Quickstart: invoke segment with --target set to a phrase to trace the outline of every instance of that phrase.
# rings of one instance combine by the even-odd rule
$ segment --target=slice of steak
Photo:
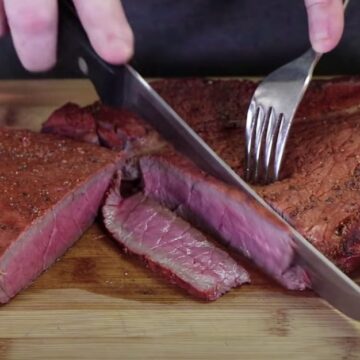
[[[102,210],[105,226],[115,239],[128,251],[142,258],[151,270],[159,273],[172,283],[176,284],[196,297],[209,300],[215,300],[231,289],[249,281],[249,275],[241,266],[224,251],[218,248],[199,231],[169,210],[141,193],[123,199],[118,190],[120,186],[116,183],[109,192]]]
[[[52,113],[42,127],[42,132],[47,133],[53,133],[75,139],[95,144],[99,144],[99,139],[96,130],[96,123],[90,107],[81,108],[79,105],[72,103],[68,103],[63,106]]]
[[[202,172],[189,161],[173,152],[151,155],[140,158],[140,166],[145,188],[145,194],[179,213],[184,217],[192,221],[198,221],[198,225],[225,241],[232,248],[250,258],[259,266],[289,289],[304,289],[310,286],[308,277],[302,268],[293,265],[295,254],[291,237],[284,226],[277,218],[270,215],[246,194],[211,177]]]
[[[112,109],[97,102],[83,108],[75,104],[69,103],[54,111],[42,127],[42,132],[64,135],[78,140],[100,144],[105,147],[124,152],[130,156],[135,156],[140,155],[144,152],[156,151],[165,144],[154,130],[135,114],[126,110]]]
[[[117,150],[121,150],[135,155],[139,152],[143,152],[143,147],[149,149],[153,147],[153,142],[160,141],[158,134],[147,124],[135,114],[126,110],[121,110],[115,109],[102,105],[99,103],[94,103],[91,108],[96,121],[100,142],[104,146]]]
[[[118,154],[91,144],[82,143],[52,135],[39,134],[24,130],[12,130],[0,127],[0,235],[0,302],[6,302],[23,288],[27,286],[43,271],[65,252],[94,220],[119,160]]]
[[[360,143],[360,80],[346,79],[313,81],[299,109],[288,145],[282,173],[282,180],[271,185],[254,187],[268,203],[299,230],[303,235],[325,255],[346,272],[351,272],[360,266]],[[251,82],[231,81],[168,80],[156,83],[155,87],[217,153],[234,169],[242,176],[243,172],[243,145],[244,133],[242,121],[246,118],[246,111],[255,84]]]
[[[54,111],[42,127],[42,132],[62,135],[82,141],[87,142],[96,143],[108,148],[121,152],[123,156],[123,179],[131,181],[139,178],[138,167],[138,157],[142,155],[160,151],[166,144],[155,131],[135,114],[126,110],[113,109],[97,102],[83,108],[75,104],[69,103]]]

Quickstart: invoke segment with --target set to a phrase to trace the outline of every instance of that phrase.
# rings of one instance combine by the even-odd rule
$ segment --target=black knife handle
[[[111,97],[111,94],[116,93],[119,86],[119,79],[123,66],[114,66],[107,63],[96,53],[91,44],[85,31],[82,26],[72,2],[68,0],[61,0],[59,3],[59,16],[58,59],[58,64],[77,75],[86,76],[91,80],[97,91],[105,98]],[[115,82],[114,78],[114,74],[118,74]]]

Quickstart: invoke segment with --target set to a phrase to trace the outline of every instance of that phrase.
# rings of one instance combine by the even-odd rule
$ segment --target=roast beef
[[[0,128],[0,246],[0,303],[6,302],[35,278],[65,252],[94,220],[119,160],[116,153],[90,144],[82,143],[52,135],[39,134],[24,130],[14,130]]]
[[[326,256],[346,272],[351,272],[359,267],[360,263],[360,112],[360,81],[357,79],[318,80],[312,83],[299,109],[288,145],[282,173],[282,180],[266,186],[255,186],[255,190],[259,192],[271,206],[298,229],[302,234]],[[242,176],[243,172],[243,141],[244,135],[243,125],[250,97],[256,85],[252,82],[230,81],[169,80],[156,83],[156,88],[218,154]]]
[[[171,282],[178,285],[197,297],[213,301],[232,288],[249,281],[249,277],[246,271],[224,251],[218,248],[200,232],[169,210],[156,202],[139,193],[126,198],[121,198],[118,182],[116,182],[107,196],[105,204],[102,209],[105,226],[116,240],[128,251],[139,256],[145,261],[149,268],[161,274]]]

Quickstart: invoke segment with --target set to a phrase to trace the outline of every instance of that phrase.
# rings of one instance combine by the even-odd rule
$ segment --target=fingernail
[[[318,23],[320,24],[313,25],[313,40],[317,42],[318,41],[327,40],[329,37],[329,32],[327,24],[322,23]]]
[[[328,42],[330,38],[329,28],[327,23],[323,21],[319,21],[317,22],[313,22],[311,25],[311,42],[313,47],[315,51],[320,52],[326,52],[328,49]]]
[[[133,54],[133,43],[127,39],[111,34],[98,34],[98,38],[94,42],[94,46],[98,51],[100,55],[107,61],[114,64],[119,64],[127,62]]]

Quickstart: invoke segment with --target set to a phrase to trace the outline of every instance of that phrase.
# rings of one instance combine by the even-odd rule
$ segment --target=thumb
[[[305,5],[307,10],[310,41],[314,50],[318,52],[323,53],[330,51],[338,44],[342,35],[344,26],[344,9],[342,0],[305,0]]]

